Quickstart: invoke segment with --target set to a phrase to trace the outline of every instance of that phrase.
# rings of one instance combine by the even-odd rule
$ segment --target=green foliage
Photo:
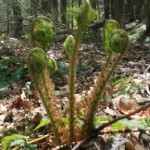
[[[41,120],[40,124],[37,126],[36,127],[34,130],[35,131],[39,130],[41,127],[45,127],[44,126],[49,124],[50,122],[50,120],[44,119],[42,120]]]
[[[99,116],[95,116],[94,119],[94,127],[96,128],[104,123],[108,122],[110,119],[106,117]]]
[[[22,147],[25,147],[25,141],[21,139],[17,140],[15,140],[11,142],[10,147],[18,146],[18,145]]]
[[[22,135],[14,134],[10,136],[5,136],[7,137],[3,138],[2,143],[4,150],[8,150],[7,149],[11,143],[13,141],[21,139],[26,140],[29,138],[27,137]]]
[[[64,125],[69,125],[69,118],[67,117],[61,117],[61,120]]]
[[[145,119],[143,120],[147,127],[150,127],[150,119]]]
[[[101,31],[100,30],[96,31],[90,30],[89,31],[84,33],[82,38],[82,42],[85,43],[91,43],[96,42],[98,44],[101,42],[97,39],[101,39]]]
[[[132,130],[133,129],[136,127],[138,127],[140,129],[147,130],[145,129],[149,126],[145,126],[147,125],[145,124],[143,119],[140,120],[134,119],[131,120],[125,119],[117,121],[122,124],[127,126],[128,128]]]
[[[16,141],[12,141],[10,145],[10,147],[19,146],[20,150],[21,148],[26,149],[33,150],[37,150],[37,145],[35,144],[27,144],[26,141],[22,140],[14,140]]]
[[[7,86],[11,84],[13,84],[19,82],[22,77],[23,77],[24,73],[23,59],[20,57],[12,57],[14,58],[5,59],[7,60],[0,61],[0,88]]]
[[[80,26],[84,33],[86,30],[87,30],[89,25],[92,21],[97,20],[98,16],[98,12],[93,9],[90,5],[90,3],[86,0],[85,0],[83,5],[81,5],[80,9],[79,13],[80,12],[77,16],[77,18],[76,18],[78,29]]]
[[[61,81],[59,80],[64,80],[65,77],[68,73],[68,63],[67,65],[65,61],[61,61],[57,63],[57,69],[53,76],[53,80],[59,83]]]
[[[98,12],[91,7],[89,2],[86,0],[85,0],[81,6],[82,7],[69,9],[68,12],[67,10],[68,15],[73,16],[75,19],[77,23],[78,28],[82,23],[82,27],[82,28],[84,31],[84,33],[86,29],[87,30],[89,24],[93,21],[97,21],[98,19]],[[83,23],[81,22],[85,22]]]
[[[127,77],[121,78],[115,81],[114,82],[115,85],[117,85],[117,91],[118,95],[130,95],[128,96],[133,97],[133,93],[140,93],[141,89],[142,86],[139,84],[135,83],[135,82],[132,76],[128,77],[127,79]]]
[[[125,129],[126,125],[125,125],[120,122],[114,122],[116,123],[112,124],[112,130],[121,130]]]
[[[112,82],[115,84],[126,84],[126,85],[130,83],[133,83],[134,82],[134,78],[131,76],[129,77],[123,77],[118,79]]]
[[[103,30],[103,41],[104,51],[109,54],[112,53],[111,47],[110,44],[110,39],[112,35],[112,34],[115,30],[120,28],[120,25],[118,24],[119,23],[114,20],[108,20],[105,24]]]
[[[85,124],[84,121],[78,118],[77,117],[76,121],[79,128],[82,129],[83,125]]]

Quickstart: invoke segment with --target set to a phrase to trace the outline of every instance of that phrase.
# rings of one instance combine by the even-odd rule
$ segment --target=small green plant
[[[25,71],[24,69],[23,62],[23,58],[19,57],[21,56],[17,56],[12,58],[1,60],[0,61],[0,88],[2,88],[8,86],[8,85],[16,83],[20,81],[20,80],[23,76]]]
[[[89,2],[85,0],[82,5],[78,10],[75,15],[76,20],[77,24],[77,30],[75,36],[71,35],[67,38],[64,44],[69,60],[69,91],[68,96],[69,100],[69,104],[66,104],[68,109],[66,117],[62,117],[63,115],[55,95],[54,85],[49,77],[53,74],[57,67],[55,60],[52,58],[48,58],[46,54],[55,37],[55,29],[53,24],[48,18],[41,16],[39,17],[33,22],[31,35],[34,48],[29,52],[28,59],[28,64],[30,73],[36,87],[39,93],[53,129],[53,133],[55,137],[54,142],[58,144],[67,144],[72,142],[81,140],[92,133],[95,127],[94,125],[95,115],[99,102],[102,97],[105,90],[106,86],[117,66],[120,61],[124,55],[127,49],[129,41],[127,33],[124,30],[120,29],[119,24],[113,20],[107,21],[104,27],[104,32],[103,36],[104,42],[104,49],[108,56],[102,70],[99,74],[93,89],[89,95],[89,98],[87,99],[83,97],[81,101],[78,102],[75,96],[76,90],[76,85],[75,87],[76,79],[77,60],[78,54],[78,50],[80,46],[80,42],[84,33],[87,32],[89,24],[95,19],[97,18],[98,14],[95,10],[92,9]]]

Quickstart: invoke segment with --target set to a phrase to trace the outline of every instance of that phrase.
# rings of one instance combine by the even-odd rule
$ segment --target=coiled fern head
[[[31,36],[34,46],[43,48],[44,51],[48,51],[50,46],[54,40],[55,38],[56,33],[54,25],[52,21],[48,18],[44,16],[40,16],[36,18],[33,23],[32,26]]]
[[[40,48],[36,47],[34,48],[29,52],[28,57],[28,63],[30,71],[36,73],[42,73],[44,69],[45,69],[47,64],[46,65],[45,52]]]
[[[128,34],[122,29],[118,29],[114,31],[111,36],[110,41],[110,45],[113,52],[118,53],[122,53],[127,49],[129,42]]]
[[[63,45],[68,55],[72,55],[72,53],[75,43],[74,37],[71,35],[69,35],[65,41]]]
[[[48,58],[47,61],[47,68],[50,75],[51,76],[54,74],[57,69],[57,64],[54,58],[50,57],[52,58]]]

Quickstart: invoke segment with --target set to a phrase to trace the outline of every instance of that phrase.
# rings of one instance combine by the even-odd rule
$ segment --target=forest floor
[[[35,131],[34,129],[40,124],[41,120],[46,119],[46,113],[38,95],[30,78],[26,64],[26,57],[29,50],[28,44],[6,36],[1,36],[0,42],[0,144],[4,139],[4,137],[16,134],[27,136],[31,139],[37,139],[42,136],[47,135],[51,129],[50,128],[49,124],[44,125]],[[136,30],[131,30],[132,26],[131,24],[128,29],[130,33],[130,44],[127,52],[121,63],[120,63],[109,84],[107,92],[105,92],[103,100],[100,105],[97,114],[97,119],[96,126],[99,126],[103,121],[109,121],[103,118],[115,118],[121,115],[128,114],[137,109],[150,102],[150,37],[142,36],[140,32],[142,25],[138,26],[139,32],[134,35]],[[92,140],[82,147],[82,149],[97,150],[142,150],[146,150],[150,149],[150,107],[129,117],[128,120],[122,120],[122,122],[118,122],[103,129],[99,135],[99,138]],[[102,65],[105,61],[106,55],[103,51],[102,40],[98,35],[95,39],[89,34],[88,38],[84,36],[79,52],[78,65],[77,67],[76,96],[79,100],[83,96],[87,96],[93,85],[96,77],[101,70]],[[56,93],[62,108],[68,100],[67,96],[68,90],[68,60],[65,51],[61,42],[56,42],[48,53],[49,56],[54,56],[58,63],[58,69],[52,78],[55,84]],[[22,147],[32,149],[46,150],[54,148],[57,149],[61,149],[54,145],[50,136],[46,136],[43,140],[38,141],[38,143],[26,144],[24,140],[7,141],[5,144],[9,144],[15,150],[14,146],[22,143]],[[0,150],[3,149],[1,143],[0,145]],[[123,128],[120,127],[123,123]],[[65,149],[70,149],[66,147]]]

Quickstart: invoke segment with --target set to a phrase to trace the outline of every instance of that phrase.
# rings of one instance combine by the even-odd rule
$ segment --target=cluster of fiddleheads
[[[105,88],[117,66],[120,61],[125,53],[127,49],[129,41],[127,33],[121,29],[119,25],[116,21],[112,20],[107,21],[103,29],[103,38],[104,50],[108,55],[108,56],[102,70],[99,74],[91,92],[88,99],[82,98],[82,101],[77,102],[75,97],[76,89],[75,82],[76,84],[76,69],[78,53],[79,48],[83,33],[87,31],[90,24],[92,20],[96,18],[98,13],[92,9],[89,2],[85,0],[79,10],[75,18],[77,22],[77,28],[75,36],[69,35],[64,44],[65,49],[69,59],[69,94],[68,92],[69,105],[67,109],[68,110],[66,115],[69,119],[69,126],[67,125],[62,128],[61,121],[62,113],[58,106],[54,89],[54,85],[49,77],[54,73],[57,68],[56,61],[52,58],[47,58],[46,53],[49,49],[55,37],[55,29],[53,23],[48,18],[41,16],[39,17],[33,22],[31,34],[32,41],[34,48],[29,52],[28,59],[28,64],[31,76],[40,95],[45,108],[52,125],[54,134],[59,144],[64,143],[71,142],[80,140],[86,136],[87,134],[91,134],[94,129],[94,125],[93,125],[95,113],[96,113],[99,102],[103,95]],[[82,127],[79,127],[79,121],[82,121],[83,123]]]
[[[42,101],[52,125],[55,137],[56,137],[57,141],[60,145],[61,139],[58,133],[59,118],[61,117],[61,110],[57,107],[57,103],[54,89],[54,85],[49,77],[53,75],[57,68],[57,66],[56,62],[54,58],[47,58],[46,53],[49,49],[55,37],[55,29],[53,24],[51,20],[46,17],[42,16],[38,16],[34,21],[32,25],[31,36],[32,41],[34,48],[29,52],[28,57],[28,64],[30,73],[36,87],[40,95]]]

